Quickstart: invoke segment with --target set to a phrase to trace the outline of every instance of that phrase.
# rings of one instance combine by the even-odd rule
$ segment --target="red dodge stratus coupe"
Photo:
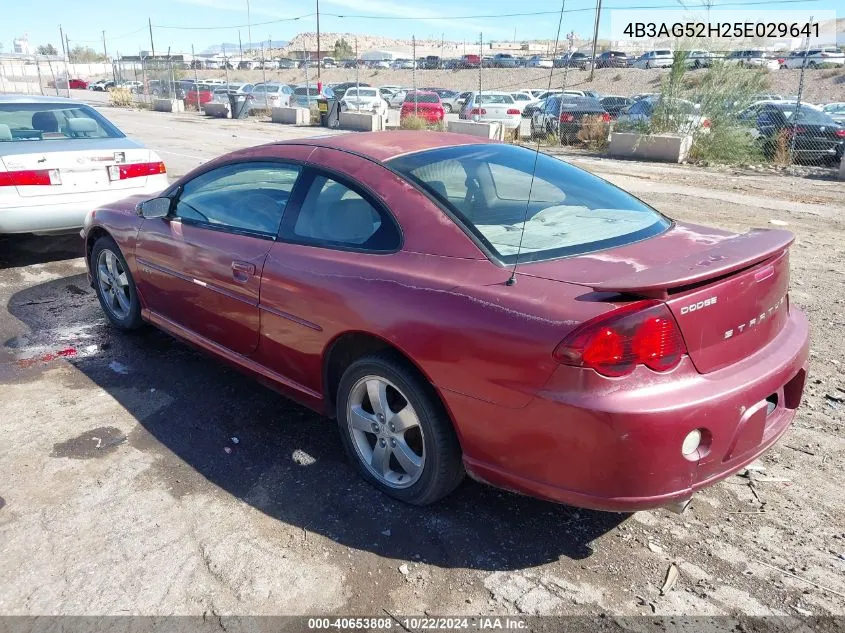
[[[617,511],[683,504],[695,491],[728,476],[759,456],[786,431],[800,402],[807,371],[808,323],[788,298],[790,232],[758,229],[740,234],[673,221],[615,186],[555,158],[538,155],[526,149],[457,134],[396,131],[291,141],[237,151],[200,166],[153,200],[132,198],[89,213],[83,233],[91,280],[108,319],[120,329],[138,328],[144,320],[230,362],[305,405],[337,419],[341,440],[361,475],[385,493],[412,504],[430,504],[452,491],[465,474],[493,485],[577,506]]]

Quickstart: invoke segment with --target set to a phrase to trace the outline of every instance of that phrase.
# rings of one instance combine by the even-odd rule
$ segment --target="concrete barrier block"
[[[219,118],[231,118],[230,105],[227,103],[207,103],[202,106],[203,112],[208,116]]]
[[[680,163],[685,161],[692,145],[692,135],[681,135],[659,134],[652,135],[633,133],[627,133],[613,132],[610,138],[609,156],[618,157],[637,158],[639,159]]]
[[[503,128],[500,124],[495,122],[489,123],[483,123],[464,120],[448,121],[448,132],[467,134],[495,140],[504,140]]]
[[[518,129],[518,139],[531,139],[531,119],[524,118],[520,121],[520,125]]]
[[[841,160],[839,169],[838,178],[841,180],[845,180],[845,158],[844,156]]]
[[[184,101],[177,99],[155,99],[153,103],[154,109],[155,111],[164,112],[184,112]]]
[[[271,111],[272,122],[276,123],[291,124],[301,126],[309,126],[311,121],[311,116],[309,108],[287,107],[273,107]]]
[[[353,112],[341,112],[339,118],[339,129],[358,131],[382,131],[386,128],[385,121],[386,117],[380,115],[376,115]]]

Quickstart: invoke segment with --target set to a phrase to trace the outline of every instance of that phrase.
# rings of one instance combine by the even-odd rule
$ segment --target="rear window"
[[[491,144],[452,147],[410,154],[389,161],[390,166],[421,186],[436,198],[498,259],[506,264],[513,263],[522,238],[520,261],[536,261],[616,247],[648,238],[663,232],[671,225],[670,221],[626,192],[586,172],[547,155],[516,146]],[[536,161],[536,175],[531,175]]]
[[[654,55],[661,56],[672,56],[672,51],[670,50],[656,50]]]
[[[379,95],[375,89],[358,89],[352,88],[346,91],[346,96],[354,97],[357,96],[364,97],[375,97]]]
[[[307,88],[305,87],[299,87],[294,90],[292,94],[299,96],[319,96],[319,93],[316,87]]]
[[[120,138],[124,136],[120,131],[92,108],[81,104],[26,103],[2,103],[0,107],[0,142],[21,141],[39,141],[87,138]]]
[[[836,126],[836,122],[826,113],[810,107],[801,107],[796,116],[795,107],[790,108],[779,108],[790,122],[797,122],[809,124],[826,125]]]
[[[440,103],[439,97],[435,94],[413,93],[408,93],[405,98],[405,102],[428,103]]]
[[[479,104],[513,104],[514,102],[513,98],[509,95],[487,94],[482,94],[476,96],[475,102]]]

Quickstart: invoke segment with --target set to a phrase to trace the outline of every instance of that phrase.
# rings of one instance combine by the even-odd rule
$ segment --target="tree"
[[[51,44],[41,45],[37,47],[36,52],[41,55],[45,55],[54,56],[58,55],[58,52],[55,47]]]
[[[98,53],[93,49],[89,47],[85,47],[77,45],[70,51],[69,56],[71,63],[88,63],[104,61],[107,59],[102,54]]]
[[[336,59],[347,59],[354,58],[354,51],[348,42],[343,37],[335,42],[333,50],[333,57]]]

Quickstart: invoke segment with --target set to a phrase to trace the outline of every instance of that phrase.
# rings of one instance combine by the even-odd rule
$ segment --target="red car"
[[[427,123],[438,123],[444,120],[445,116],[445,111],[439,95],[435,92],[427,91],[409,91],[406,96],[402,104],[400,112],[400,120],[404,119],[411,116],[417,116],[424,119]]]
[[[85,90],[88,86],[88,82],[81,79],[70,79],[69,84],[69,88],[72,89]]]
[[[206,85],[199,85],[187,91],[184,99],[185,105],[189,105],[198,108],[203,104],[211,102],[213,99],[213,89]]]
[[[694,492],[732,474],[765,452],[787,429],[801,400],[808,362],[808,322],[788,297],[790,232],[758,229],[740,234],[673,221],[615,186],[550,156],[472,136],[394,131],[296,140],[237,151],[200,166],[152,200],[137,197],[90,212],[82,231],[90,278],[109,321],[127,331],[148,322],[235,365],[301,403],[336,420],[348,456],[368,481],[392,496],[414,504],[432,503],[455,489],[466,471],[479,481],[560,502],[604,510],[627,511],[686,502]]]

